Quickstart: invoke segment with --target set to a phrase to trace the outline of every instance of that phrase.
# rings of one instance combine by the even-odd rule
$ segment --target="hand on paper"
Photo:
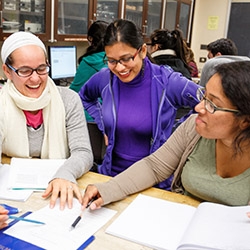
[[[72,208],[74,194],[81,204],[82,202],[82,196],[78,187],[76,184],[66,180],[57,178],[51,181],[42,196],[44,198],[48,198],[49,195],[51,195],[50,202],[50,208],[54,208],[57,199],[60,195],[60,208],[62,211],[65,207],[65,206],[67,202],[68,208]]]
[[[90,204],[89,208],[92,210],[99,209],[103,204],[104,203],[102,198],[99,193],[98,189],[93,185],[88,185],[84,194],[82,204],[82,210],[84,210],[90,201],[92,199],[96,197],[98,198]]]
[[[8,217],[8,210],[6,209],[1,206],[0,207],[0,229],[1,229],[7,226],[9,224],[7,223]]]
[[[250,212],[247,212],[247,215],[250,219]]]

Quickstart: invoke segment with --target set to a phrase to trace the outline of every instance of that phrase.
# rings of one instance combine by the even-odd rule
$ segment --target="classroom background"
[[[189,43],[194,53],[200,73],[207,57],[206,45],[215,40],[224,37],[230,38],[235,41],[237,46],[239,49],[239,54],[249,56],[247,52],[250,40],[248,37],[247,26],[250,22],[249,10],[250,8],[250,0],[192,0],[193,9],[191,22]],[[76,45],[77,47],[77,58],[82,55],[88,45],[86,38],[85,41],[54,41],[53,43],[44,41],[44,42],[47,47],[53,45],[53,46]],[[0,62],[0,77],[4,77],[2,70]],[[233,19],[237,20],[236,24],[232,24]],[[241,47],[244,46],[244,50],[241,54]],[[151,4],[154,4],[154,0],[149,0]],[[45,10],[52,11],[49,7]],[[227,37],[229,32],[230,32],[231,37]],[[46,5],[51,1],[45,1]],[[166,0],[169,1],[177,1],[175,0]],[[93,4],[91,0],[89,4]],[[240,31],[240,35],[236,33]],[[58,4],[59,1],[54,1]],[[0,41],[0,46],[3,44]],[[245,26],[246,30],[243,30]],[[52,17],[51,20],[53,22]]]

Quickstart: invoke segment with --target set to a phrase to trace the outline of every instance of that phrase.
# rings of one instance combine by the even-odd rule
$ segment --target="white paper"
[[[62,166],[66,159],[35,159],[15,158],[11,158],[11,171],[9,179],[9,187],[13,189],[22,189],[43,190],[47,188],[49,182],[58,169]]]
[[[9,200],[21,201],[25,201],[29,198],[33,191],[27,190],[11,190],[8,185],[8,183],[10,172],[11,166],[7,164],[1,165],[0,163],[0,199]]]
[[[144,195],[139,194],[136,198],[112,224],[107,228],[106,232],[113,235],[130,240],[155,249],[161,249],[176,250],[182,236],[187,226],[196,210],[196,208],[188,205],[175,203],[160,199]]]
[[[116,211],[104,207],[100,209],[93,211],[86,209],[81,220],[73,230],[69,230],[72,224],[79,215],[81,211],[81,206],[78,200],[74,199],[73,208],[68,210],[67,206],[64,210],[59,210],[59,199],[54,209],[51,209],[47,206],[27,216],[26,218],[33,219],[47,223],[45,225],[41,225],[20,221],[5,231],[5,233],[38,246],[50,250],[59,250],[64,249],[71,250],[75,250],[81,246],[86,240],[110,220],[116,213]]]

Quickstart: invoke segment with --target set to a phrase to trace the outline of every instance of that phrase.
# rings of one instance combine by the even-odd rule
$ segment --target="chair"
[[[87,125],[89,133],[90,141],[93,153],[94,159],[94,163],[99,164],[101,164],[103,160],[104,155],[106,150],[105,142],[104,141],[104,137],[102,133],[98,128],[97,124],[94,122],[87,122]]]

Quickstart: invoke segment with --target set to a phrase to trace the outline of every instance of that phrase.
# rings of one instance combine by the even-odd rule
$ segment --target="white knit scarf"
[[[65,108],[60,94],[54,82],[48,77],[47,85],[42,94],[39,98],[30,98],[23,95],[17,90],[12,82],[8,80],[5,86],[0,91],[0,128],[3,138],[2,153],[3,153],[9,156],[22,157],[29,157],[29,145],[26,120],[23,110],[33,111],[43,109],[44,137],[42,147],[41,158],[60,158],[64,159],[69,157],[69,151],[66,132],[65,117]]]

